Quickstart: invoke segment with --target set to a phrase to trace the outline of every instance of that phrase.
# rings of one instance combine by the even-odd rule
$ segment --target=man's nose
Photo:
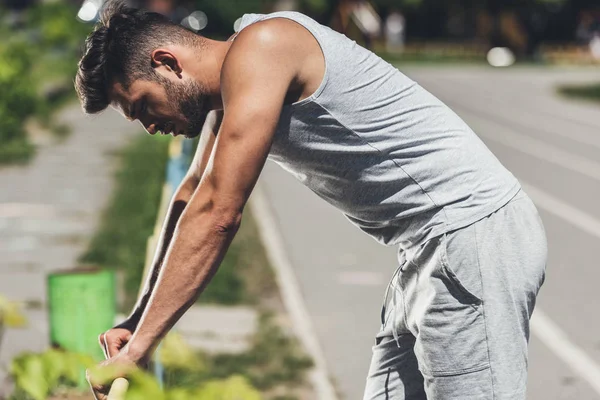
[[[150,135],[155,135],[156,133],[156,124],[152,123],[144,124],[142,122],[142,124],[146,130]]]
[[[147,132],[152,135],[156,134],[157,128],[156,130],[156,125],[148,115],[142,115],[138,120],[142,125]]]

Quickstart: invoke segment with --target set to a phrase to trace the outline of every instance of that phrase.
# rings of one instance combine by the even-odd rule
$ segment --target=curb
[[[321,400],[339,400],[328,373],[324,356],[303,298],[293,267],[285,250],[278,226],[267,198],[259,182],[256,186],[249,201],[249,205],[255,217],[261,240],[265,248],[268,259],[273,267],[284,305],[291,318],[296,335],[315,363],[315,366],[309,375],[309,379],[317,394],[317,398]]]

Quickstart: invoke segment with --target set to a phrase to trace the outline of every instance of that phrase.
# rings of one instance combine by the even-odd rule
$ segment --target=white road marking
[[[490,140],[497,142],[521,152],[545,161],[587,176],[593,179],[600,181],[600,163],[588,159],[571,153],[537,139],[532,138],[516,132],[511,129],[504,126],[482,118],[472,113],[467,113],[469,122],[473,124],[473,119],[478,119],[485,122],[488,126],[494,126],[493,133],[490,133],[490,129],[478,129],[477,134]]]
[[[596,393],[600,394],[600,366],[589,357],[582,349],[575,345],[559,327],[547,317],[545,313],[537,307],[532,316],[531,323],[531,329],[534,334],[552,351],[566,364],[590,385]]]
[[[555,129],[545,130],[546,133],[562,137],[575,142],[600,148],[600,136],[589,131],[594,130],[600,127],[590,121],[583,121],[579,120],[575,117],[570,117],[567,115],[561,115],[558,121],[567,120],[572,123],[581,124],[589,129],[582,130],[578,129],[570,130]],[[546,126],[554,124],[552,118],[557,116],[555,114],[549,113],[543,107],[534,109],[529,106],[525,109],[523,104],[516,104],[512,101],[513,108],[518,108],[518,112],[524,112],[514,116],[526,130],[528,125],[533,129],[540,130],[540,122]],[[497,92],[490,96],[485,96],[485,92],[480,91],[481,98],[479,102],[467,104],[455,102],[452,98],[447,98],[447,104],[452,105],[452,108],[458,108],[463,109],[481,116],[482,118],[486,118],[486,114],[492,115],[494,107],[502,106],[506,106],[506,101],[498,101]],[[464,88],[464,83],[454,82],[458,85],[453,85],[455,95],[457,90]],[[532,112],[538,114],[534,119],[532,116]],[[569,105],[574,105],[569,100]],[[479,107],[483,104],[485,108]],[[544,92],[544,96],[549,95]]]
[[[286,308],[290,316],[299,339],[314,361],[315,366],[310,374],[310,378],[320,400],[337,400],[337,395],[328,375],[325,359],[307,309],[304,303],[300,288],[291,263],[286,253],[281,235],[267,199],[259,183],[254,190],[249,204],[254,215],[262,241],[265,246],[268,258],[275,270],[277,280],[281,290],[281,295]]]
[[[522,187],[535,203],[538,206],[548,212],[562,219],[566,222],[580,229],[585,232],[594,236],[600,239],[600,221],[593,216],[580,210],[544,191],[530,184],[520,180]]]
[[[537,306],[531,320],[531,331],[537,337],[556,355],[591,386],[600,395],[600,366],[589,357],[584,351],[571,341],[568,336]],[[600,221],[588,214],[578,209],[534,186],[521,180],[521,185],[537,206],[571,224],[585,232],[600,238]]]

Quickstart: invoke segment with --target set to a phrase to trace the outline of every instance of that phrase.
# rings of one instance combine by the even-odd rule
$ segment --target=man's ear
[[[179,60],[175,54],[171,51],[164,49],[159,48],[153,51],[151,55],[152,63],[153,68],[163,68],[170,72],[174,72],[180,79],[183,69]]]

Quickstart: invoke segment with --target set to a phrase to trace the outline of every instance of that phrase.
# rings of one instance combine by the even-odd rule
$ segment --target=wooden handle
[[[125,400],[125,396],[127,392],[129,386],[129,382],[124,378],[117,378],[113,383],[109,392],[107,400]]]

